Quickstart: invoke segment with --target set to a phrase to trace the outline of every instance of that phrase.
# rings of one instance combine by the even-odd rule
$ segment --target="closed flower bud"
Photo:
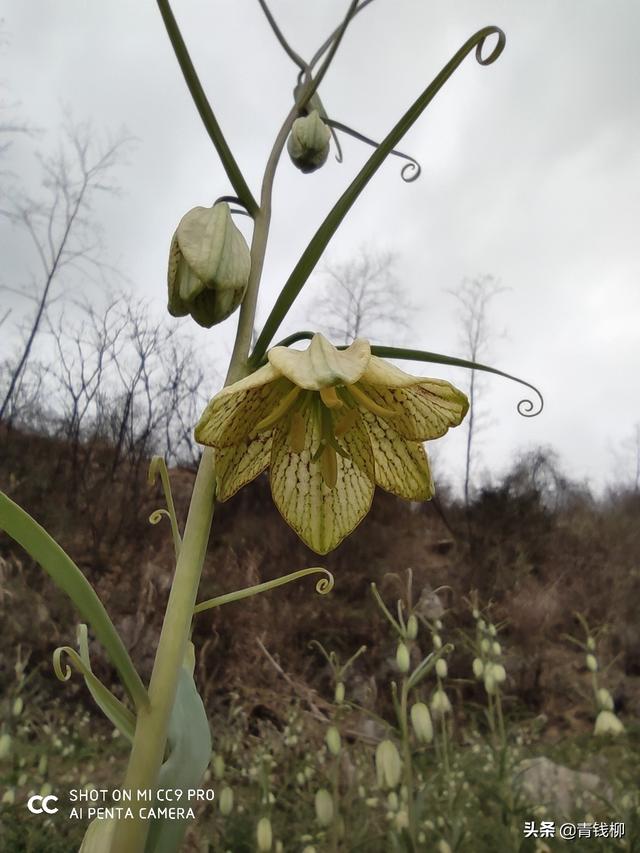
[[[395,745],[392,741],[385,739],[378,744],[375,755],[375,761],[378,786],[384,789],[393,789],[400,783],[402,770],[402,762],[398,751]]]
[[[3,804],[12,805],[15,803],[15,789],[10,788],[5,791],[2,797],[1,801]]]
[[[446,693],[441,689],[437,689],[433,694],[430,705],[431,707],[431,712],[434,717],[444,716],[452,710],[450,701]]]
[[[595,641],[593,637],[589,636],[587,640],[587,647],[589,651],[594,651],[596,647],[596,645]]]
[[[408,673],[410,666],[410,655],[408,647],[403,641],[398,644],[396,655],[396,663],[398,670],[402,673]]]
[[[399,801],[397,793],[395,791],[391,791],[387,796],[387,804],[389,809],[393,811],[397,811],[399,807]]]
[[[336,704],[343,704],[345,697],[345,684],[341,681],[336,684],[334,698]]]
[[[435,667],[437,676],[442,679],[446,678],[448,673],[448,667],[445,659],[441,658],[437,660]]]
[[[233,790],[229,787],[225,786],[220,793],[219,800],[219,810],[223,816],[228,816],[231,812],[233,810],[234,798]]]
[[[410,713],[411,721],[414,732],[418,741],[422,743],[430,743],[433,739],[433,727],[430,713],[426,703],[418,702],[412,706]]]
[[[270,819],[264,816],[257,824],[256,833],[257,846],[260,853],[270,853],[272,846],[272,829]]]
[[[407,811],[401,809],[397,814],[395,818],[395,825],[397,830],[400,831],[409,827],[409,817]]]
[[[48,758],[46,754],[44,754],[39,758],[38,769],[39,774],[43,776],[46,774],[48,765]]]
[[[481,659],[475,658],[472,665],[473,673],[476,679],[481,679],[483,675],[484,671],[484,665]]]
[[[452,849],[446,840],[442,839],[438,842],[437,849],[437,853],[452,853]]]
[[[168,273],[168,312],[177,317],[190,314],[198,324],[207,328],[221,322],[232,314],[242,302],[248,281],[250,269],[250,252],[244,237],[233,222],[228,204],[220,201],[211,208],[197,207],[189,211],[180,222],[171,242]]]
[[[334,809],[332,797],[328,790],[321,788],[316,792],[315,799],[315,810],[318,823],[321,827],[329,827],[333,821],[334,815]]]
[[[20,716],[22,712],[24,707],[24,703],[22,697],[17,697],[13,703],[12,712],[15,717]]]
[[[406,626],[406,635],[409,640],[414,640],[417,638],[418,630],[418,622],[417,617],[412,613],[408,618]]]
[[[488,654],[490,651],[491,645],[488,639],[484,638],[483,638],[480,643],[480,647],[483,653],[484,654]]]
[[[606,688],[599,688],[597,691],[597,700],[599,708],[603,710],[613,711],[614,707],[614,704],[612,696]]]
[[[498,641],[494,641],[492,644],[492,652],[494,656],[498,657],[501,655],[502,651],[501,645]]]
[[[586,665],[589,671],[593,673],[597,672],[598,668],[598,664],[597,660],[595,656],[591,654],[587,654],[586,659]]]
[[[493,667],[489,665],[485,667],[484,682],[484,686],[486,691],[488,695],[493,695],[497,692],[498,686],[493,674]]]
[[[492,664],[492,674],[497,684],[503,683],[506,679],[506,671],[503,665],[499,664]]]
[[[432,637],[432,641],[434,649],[438,650],[442,648],[442,640],[440,636],[441,635],[435,634]]]
[[[287,143],[287,150],[294,165],[304,173],[311,173],[323,166],[329,155],[331,133],[330,129],[322,120],[317,110],[313,110],[309,115],[298,118],[293,124]]]
[[[495,637],[497,634],[497,630],[494,624],[489,624],[488,630],[491,637]]]
[[[601,710],[597,717],[594,731],[595,735],[617,735],[624,732],[624,725],[612,711],[606,710]]]
[[[334,726],[330,726],[326,733],[325,740],[329,750],[333,756],[338,756],[341,749],[341,738],[338,729]]]
[[[5,734],[0,735],[0,761],[6,758],[10,755],[12,746],[12,737],[7,733],[3,733]]]
[[[212,767],[215,778],[219,780],[223,779],[225,771],[225,762],[223,756],[219,754],[214,754],[212,761]]]
[[[50,783],[46,782],[41,787],[40,792],[40,796],[45,797],[49,796],[52,792],[52,787]]]

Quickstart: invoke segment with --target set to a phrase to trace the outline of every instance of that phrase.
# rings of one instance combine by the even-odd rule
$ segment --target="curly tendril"
[[[150,485],[154,484],[159,474],[168,509],[161,508],[154,510],[149,517],[149,522],[153,525],[157,525],[165,516],[169,519],[171,526],[176,558],[178,557],[182,542],[173,499],[168,471],[164,458],[159,456],[154,456],[150,463],[148,471],[148,481]]]
[[[416,159],[396,149],[391,149],[390,154],[409,161],[401,170],[401,177],[404,182],[413,182],[421,175],[421,167]],[[333,119],[327,117],[323,120],[330,128],[341,131],[375,148],[379,147],[379,143],[357,131],[342,123]]]
[[[313,567],[294,572],[276,579],[236,591],[201,602],[194,609],[194,614],[213,608],[254,596],[310,575],[319,573],[325,575],[316,582],[315,589],[318,594],[325,595],[333,589],[334,583],[333,575],[327,569],[320,567]]]

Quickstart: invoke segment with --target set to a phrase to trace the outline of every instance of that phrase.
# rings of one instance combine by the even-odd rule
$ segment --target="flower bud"
[[[223,816],[228,816],[233,809],[234,799],[233,789],[226,785],[222,790],[219,797],[219,810]]]
[[[400,831],[409,827],[409,817],[407,811],[403,809],[404,810],[399,811],[395,817],[395,825],[397,830]]]
[[[336,684],[334,696],[334,700],[336,704],[341,704],[344,702],[345,694],[345,684],[341,681]]]
[[[430,743],[433,739],[433,727],[430,713],[426,703],[418,702],[412,706],[410,713],[411,721],[414,732],[418,741],[422,743]]]
[[[587,668],[590,672],[594,673],[598,671],[598,664],[597,660],[595,656],[591,654],[587,654],[586,659],[586,664]]]
[[[439,634],[433,634],[432,639],[433,646],[435,650],[440,650],[442,647],[442,640]]]
[[[0,802],[7,805],[13,805],[15,802],[15,789],[11,788],[8,788],[3,795]]]
[[[506,670],[502,664],[492,664],[492,674],[497,684],[503,683],[506,679]]]
[[[332,824],[334,816],[334,807],[332,797],[328,790],[321,788],[316,792],[315,799],[315,809],[317,821],[321,827],[327,827]]]
[[[494,641],[492,644],[492,652],[495,657],[497,657],[501,656],[502,650],[500,643],[498,641]]]
[[[326,733],[325,740],[329,750],[333,756],[337,756],[340,754],[341,746],[341,738],[338,729],[334,726],[330,726]]]
[[[272,846],[272,829],[270,819],[263,816],[257,824],[256,835],[258,850],[261,853],[269,853]]]
[[[225,771],[225,762],[223,756],[219,754],[215,753],[212,759],[212,766],[214,777],[219,780],[223,779]]]
[[[491,637],[495,637],[497,634],[497,630],[494,624],[489,624],[488,629],[489,633]]]
[[[12,709],[13,716],[17,717],[21,715],[24,707],[24,703],[22,697],[17,697],[14,701]]]
[[[480,647],[483,654],[488,654],[490,651],[491,645],[488,639],[484,638],[483,638],[480,643]]]
[[[437,849],[437,853],[452,853],[452,849],[446,840],[442,839],[438,842]]]
[[[442,679],[446,678],[448,673],[448,668],[446,660],[442,658],[439,658],[436,663],[435,667],[437,676]]]
[[[612,711],[606,710],[601,710],[597,717],[594,730],[595,735],[617,735],[624,732],[624,725]]]
[[[180,222],[171,242],[168,273],[168,308],[170,315],[178,317],[190,314],[198,324],[207,328],[221,322],[232,314],[242,302],[248,281],[250,269],[250,252],[244,237],[233,222],[228,204],[220,201],[211,208],[197,207],[189,211]]]
[[[438,717],[443,716],[452,711],[452,709],[450,701],[445,691],[439,688],[433,694],[430,705],[431,707],[431,712],[434,717]]]
[[[297,118],[293,124],[287,143],[287,150],[294,165],[304,173],[311,173],[323,166],[329,155],[331,133],[330,128],[321,120],[318,110],[312,110],[309,115]]]
[[[12,740],[11,735],[7,733],[3,733],[0,737],[0,761],[6,758],[10,755],[12,747]]]
[[[415,614],[411,614],[408,618],[406,625],[406,635],[409,640],[415,640],[417,637],[419,627],[417,618]]]
[[[587,647],[589,651],[594,651],[596,647],[595,639],[591,636],[589,636],[587,640]]]
[[[613,699],[611,695],[607,689],[602,687],[597,690],[597,702],[600,709],[603,710],[614,711],[614,704]]]
[[[484,665],[481,659],[475,658],[472,665],[473,673],[476,679],[481,679],[483,675],[484,669]]]
[[[401,779],[402,765],[400,756],[394,743],[387,738],[378,744],[375,755],[375,760],[377,779],[379,787],[385,789],[393,789],[399,784]]]
[[[399,807],[399,801],[397,793],[394,791],[390,791],[387,796],[387,804],[389,809],[393,811],[397,811]]]
[[[404,642],[400,642],[397,647],[396,660],[397,669],[402,673],[408,673],[410,666],[410,655],[408,647]]]
[[[46,754],[42,754],[39,760],[38,767],[38,772],[42,777],[46,774],[48,766],[48,758]]]

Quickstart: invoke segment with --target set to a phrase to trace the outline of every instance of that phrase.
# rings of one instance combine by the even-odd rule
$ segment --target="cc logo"
[[[27,805],[30,812],[34,814],[40,814],[44,812],[48,814],[54,814],[58,812],[58,807],[49,807],[49,802],[58,802],[58,797],[51,795],[46,796],[34,795],[29,798]]]

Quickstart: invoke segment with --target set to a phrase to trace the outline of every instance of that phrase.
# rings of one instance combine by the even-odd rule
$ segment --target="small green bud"
[[[21,715],[24,707],[24,703],[22,697],[17,697],[14,701],[12,709],[13,716],[17,717]]]
[[[495,637],[497,634],[497,630],[495,626],[496,625],[490,624],[488,628],[488,631],[491,637]]]
[[[223,816],[228,816],[233,809],[234,799],[233,789],[228,786],[225,786],[220,793],[219,800],[219,810]]]
[[[478,620],[480,616],[479,611],[476,607],[472,611],[472,616],[474,620]]]
[[[594,730],[595,735],[617,735],[624,732],[624,725],[612,711],[606,710],[601,710],[597,717]]]
[[[506,679],[506,671],[503,665],[495,663],[497,664],[492,664],[492,674],[495,681],[499,684],[503,683]]]
[[[39,758],[38,768],[38,772],[42,777],[46,774],[48,766],[48,758],[46,754],[44,754]]]
[[[404,810],[399,811],[395,817],[395,825],[397,830],[400,831],[409,827],[409,816],[407,811],[403,809]]]
[[[272,846],[272,828],[271,823],[268,817],[262,817],[257,825],[256,832],[257,845],[259,853],[270,853]]]
[[[597,702],[600,709],[603,710],[614,711],[614,704],[613,699],[609,691],[605,688],[602,687],[597,690]]]
[[[336,684],[334,696],[335,703],[340,705],[344,702],[345,696],[345,684],[341,681]]]
[[[484,638],[483,638],[480,643],[480,647],[483,654],[489,654],[491,646],[491,645],[488,639]]]
[[[3,733],[0,737],[0,761],[6,758],[10,755],[12,748],[12,740],[11,735],[7,733]]]
[[[433,634],[432,639],[433,646],[435,650],[438,650],[442,648],[442,640],[439,634]]]
[[[211,764],[213,771],[214,776],[217,780],[221,780],[224,778],[225,770],[225,762],[223,756],[215,752],[212,758]]]
[[[430,713],[426,703],[418,702],[412,706],[410,713],[411,721],[414,732],[418,741],[422,743],[430,743],[433,739],[433,727]]]
[[[229,205],[220,201],[211,208],[197,207],[189,211],[180,222],[171,242],[168,272],[168,308],[170,315],[178,317],[190,314],[198,324],[207,328],[223,321],[235,311],[242,301],[248,282],[251,262],[249,249],[243,236],[232,220]]]
[[[40,792],[40,796],[45,797],[49,796],[52,792],[53,789],[50,783],[46,782],[41,787]]]
[[[484,669],[484,665],[481,659],[475,657],[472,664],[473,673],[476,679],[481,679],[483,675]]]
[[[433,694],[430,705],[431,707],[431,712],[434,717],[438,717],[443,716],[452,711],[452,709],[450,701],[445,691],[439,688]]]
[[[406,635],[409,640],[416,640],[418,633],[418,628],[419,626],[417,618],[414,613],[409,615],[406,625]]]
[[[402,673],[407,673],[410,668],[410,654],[407,645],[403,642],[399,642],[398,644],[396,656],[396,663],[398,670]]]
[[[322,167],[328,158],[331,134],[330,128],[323,122],[317,110],[313,110],[309,115],[298,118],[294,122],[287,143],[287,149],[293,164],[304,173],[311,173]]]
[[[497,691],[498,686],[495,678],[493,674],[493,666],[489,664],[485,668],[484,681],[484,685],[486,692],[490,695],[494,695]]]
[[[325,740],[328,748],[332,755],[337,756],[340,754],[341,748],[341,738],[338,729],[334,726],[330,726],[326,733]]]
[[[442,679],[446,678],[448,674],[448,668],[446,660],[442,658],[439,658],[436,663],[435,667],[437,676]]]
[[[390,791],[387,796],[387,800],[388,808],[393,811],[397,811],[399,807],[399,799],[397,793],[394,791]]]
[[[321,788],[316,792],[315,799],[315,809],[317,821],[321,827],[327,827],[332,824],[334,816],[334,807],[332,797],[328,790]]]
[[[402,762],[398,751],[394,743],[387,738],[378,744],[375,755],[375,760],[377,779],[379,787],[385,789],[393,789],[400,783],[402,770]]]
[[[452,849],[446,840],[442,839],[438,842],[437,849],[437,853],[452,853]]]
[[[2,797],[1,801],[3,804],[12,805],[15,803],[15,789],[10,788],[5,791]]]
[[[501,656],[502,650],[500,643],[498,641],[494,641],[492,644],[492,651],[493,655],[497,657]]]
[[[587,640],[587,647],[589,651],[594,651],[596,647],[595,639],[591,636],[589,636]]]
[[[593,673],[598,672],[598,664],[597,660],[595,656],[591,654],[587,654],[586,659],[586,665],[589,671]]]

